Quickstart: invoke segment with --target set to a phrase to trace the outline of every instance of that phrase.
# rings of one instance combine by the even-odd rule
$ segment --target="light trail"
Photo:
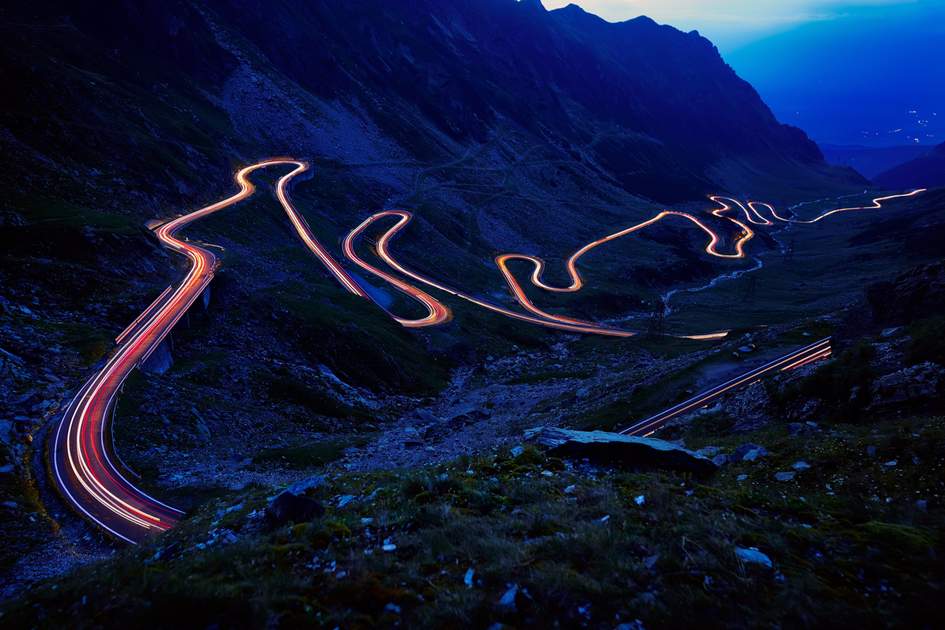
[[[124,339],[135,330],[138,324],[146,317],[153,313],[154,311],[174,287],[170,285],[148,306],[148,308],[139,315],[115,340],[115,344],[121,344]]]
[[[366,219],[349,234],[346,243],[353,248],[354,239],[377,221],[389,217],[396,217],[397,221],[383,233],[377,242],[377,254],[385,263],[398,272],[416,281],[459,298],[496,313],[515,319],[571,332],[587,333],[621,337],[631,336],[635,333],[609,328],[601,325],[576,323],[580,320],[563,320],[556,318],[544,318],[531,316],[511,310],[450,287],[408,268],[399,262],[392,256],[389,250],[391,239],[399,233],[412,219],[412,213],[402,210],[387,210],[372,215]],[[373,267],[365,264],[358,258],[356,262],[369,272],[377,274]]]
[[[101,370],[85,383],[67,407],[53,437],[52,458],[53,477],[66,500],[90,520],[117,538],[134,544],[150,534],[166,530],[176,523],[182,512],[157,500],[132,484],[112,462],[109,426],[115,397],[131,372],[151,355],[212,280],[218,261],[211,251],[176,237],[178,231],[193,222],[248,198],[256,191],[248,178],[254,171],[271,166],[295,166],[294,170],[279,179],[276,189],[277,196],[300,237],[344,288],[357,295],[367,297],[366,293],[318,242],[289,200],[286,191],[291,179],[308,168],[304,162],[285,158],[277,158],[260,162],[239,170],[234,177],[240,188],[236,194],[210,205],[157,226],[153,231],[164,246],[186,257],[191,265],[179,286],[161,294],[118,338],[118,347]]]
[[[696,395],[657,414],[636,423],[620,431],[623,435],[650,435],[671,420],[708,404],[713,400],[732,390],[751,383],[775,371],[788,371],[829,356],[831,352],[831,338],[827,337],[789,353]]]
[[[222,200],[152,228],[162,245],[186,257],[191,265],[180,283],[165,290],[116,338],[117,348],[101,369],[86,382],[69,403],[52,438],[52,467],[54,480],[69,504],[91,521],[120,540],[135,543],[152,534],[172,527],[182,517],[182,512],[154,498],[132,484],[112,462],[111,417],[117,395],[130,373],[150,356],[208,286],[218,266],[218,258],[206,247],[198,246],[176,236],[180,230],[198,220],[249,198],[257,190],[248,177],[257,170],[273,166],[290,166],[294,169],[277,179],[275,194],[300,239],[347,292],[378,304],[356,278],[346,271],[319,241],[289,198],[288,189],[294,177],[308,170],[307,163],[290,158],[272,158],[240,169],[234,176],[240,191]],[[578,249],[566,262],[571,284],[559,288],[541,281],[545,263],[538,257],[521,254],[501,254],[495,261],[514,297],[526,312],[518,312],[448,286],[402,265],[390,252],[390,242],[411,220],[412,214],[403,210],[388,210],[371,215],[347,235],[343,242],[344,255],[363,269],[420,303],[428,313],[419,319],[404,319],[384,310],[402,326],[416,328],[449,322],[451,310],[430,294],[364,260],[356,252],[355,243],[368,227],[385,218],[397,219],[377,240],[377,256],[394,271],[412,280],[516,320],[569,332],[619,337],[633,336],[634,332],[547,312],[532,303],[508,266],[508,261],[521,260],[532,263],[531,283],[550,292],[576,292],[584,286],[576,261],[598,246],[646,228],[669,217],[680,217],[690,222],[709,236],[704,251],[711,256],[729,259],[744,258],[744,247],[755,235],[749,225],[727,214],[739,209],[749,224],[766,226],[774,223],[758,210],[767,209],[773,219],[783,222],[812,223],[839,212],[881,207],[883,201],[917,195],[922,191],[876,198],[872,206],[834,209],[808,221],[780,217],[770,205],[752,201],[746,205],[726,197],[711,197],[719,206],[710,213],[738,227],[730,253],[718,250],[723,239],[702,220],[688,213],[667,209],[645,221],[592,242]],[[830,355],[828,338],[826,346],[799,351],[747,374],[744,379],[757,378],[774,369],[791,370]],[[648,430],[666,420],[649,419],[626,430]],[[724,331],[685,336],[691,339],[718,339],[728,334]],[[732,380],[712,397],[748,381]]]

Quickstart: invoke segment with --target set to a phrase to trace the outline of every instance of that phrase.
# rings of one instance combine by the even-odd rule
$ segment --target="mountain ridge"
[[[874,182],[887,188],[928,187],[940,187],[945,186],[945,142],[934,147],[927,153],[890,169],[876,176]]]

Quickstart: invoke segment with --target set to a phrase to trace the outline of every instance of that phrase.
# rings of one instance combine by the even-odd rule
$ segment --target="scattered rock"
[[[635,469],[670,469],[702,475],[713,474],[719,467],[708,459],[675,444],[663,440],[636,437],[601,431],[578,431],[549,427],[540,427],[526,431],[525,438],[546,448],[552,453],[567,457],[586,458],[593,461],[617,465]]]
[[[435,423],[437,421],[437,417],[428,409],[419,409],[415,412],[415,416],[425,424]]]
[[[289,486],[287,490],[293,494],[300,495],[304,494],[308,491],[319,487],[324,481],[324,477],[320,476],[317,476],[298,481]]]
[[[499,607],[509,610],[515,610],[516,606],[516,598],[519,588],[517,584],[511,584],[497,603]]]
[[[881,324],[896,325],[907,323],[921,318],[939,314],[945,311],[945,260],[915,267],[901,274],[895,280],[880,282],[867,287],[867,300],[871,306],[873,320]]]
[[[765,554],[759,551],[757,548],[753,547],[746,548],[736,547],[735,550],[736,557],[740,560],[745,563],[762,565],[768,568],[772,568],[773,564],[770,558]]]
[[[789,435],[805,435],[813,433],[819,430],[819,426],[814,422],[808,421],[803,423],[799,422],[792,422],[787,425],[787,430]]]
[[[754,461],[759,458],[767,455],[768,451],[762,446],[751,443],[746,443],[737,448],[732,455],[732,461]]]

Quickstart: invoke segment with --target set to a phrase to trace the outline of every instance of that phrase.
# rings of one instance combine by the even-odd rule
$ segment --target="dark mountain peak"
[[[246,47],[259,72],[279,76],[305,96],[331,103],[362,103],[356,116],[368,119],[381,136],[407,153],[424,160],[447,160],[456,146],[487,142],[507,126],[552,152],[564,152],[584,168],[596,168],[606,180],[631,193],[666,201],[698,198],[752,172],[752,163],[775,179],[800,167],[832,181],[838,174],[827,169],[818,150],[801,131],[778,124],[755,91],[727,66],[709,41],[643,16],[613,24],[572,5],[549,12],[539,0],[417,0],[409,3],[369,0],[341,3],[330,0],[217,0],[210,15],[199,1],[103,0],[94,11],[58,0],[56,14],[74,18],[76,51],[101,42],[102,76],[125,71],[139,77],[144,85],[160,80],[183,92],[196,85],[229,90],[241,84],[248,98],[259,98],[229,48]],[[237,107],[221,112],[224,120],[242,120],[246,110]],[[274,98],[272,118],[277,121],[283,103]],[[174,76],[166,77],[165,58],[174,60]],[[261,125],[267,135],[277,133],[278,124]],[[114,57],[127,65],[118,70],[107,65]],[[297,145],[297,138],[283,138],[281,144]]]
[[[541,0],[518,0],[519,4],[529,10],[538,11],[543,13],[547,13],[547,10],[542,3]]]
[[[660,25],[654,20],[648,16],[644,15],[641,15],[634,18],[631,18],[618,23],[618,24],[627,25],[638,27],[659,27]]]

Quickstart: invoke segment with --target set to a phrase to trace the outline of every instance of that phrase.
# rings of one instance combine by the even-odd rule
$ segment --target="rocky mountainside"
[[[160,293],[183,276],[184,260],[161,249],[144,221],[188,212],[232,192],[235,167],[286,153],[310,161],[314,172],[290,191],[316,235],[337,255],[341,237],[378,208],[403,207],[417,216],[397,242],[397,252],[418,269],[492,300],[511,302],[491,261],[498,251],[547,254],[552,282],[566,253],[671,204],[705,213],[707,192],[749,196],[817,212],[866,185],[853,171],[828,166],[802,131],[779,124],[751,86],[738,78],[706,39],[643,19],[611,25],[574,7],[548,12],[535,0],[348,0],[104,0],[95,4],[53,1],[0,7],[0,76],[11,89],[0,114],[1,185],[0,223],[0,540],[0,599],[115,549],[59,501],[47,478],[43,447],[65,404],[114,347],[115,337]],[[542,577],[549,588],[526,586],[532,550],[514,567],[450,583],[446,598],[476,597],[442,619],[455,624],[490,618],[488,604],[519,584],[510,601],[552,603],[559,574],[575,581],[588,557],[638,558],[617,570],[625,584],[649,582],[655,569],[694,588],[652,585],[654,593],[674,592],[665,610],[703,590],[711,567],[727,592],[739,589],[739,561],[725,549],[700,559],[699,574],[683,571],[692,550],[651,538],[638,545],[635,531],[671,516],[686,479],[669,476],[658,483],[667,500],[652,518],[630,503],[653,478],[611,484],[598,469],[562,472],[566,464],[528,449],[525,461],[507,454],[531,425],[607,430],[654,411],[744,364],[728,358],[745,343],[766,342],[772,354],[831,330],[808,298],[811,263],[832,277],[831,296],[844,301],[862,276],[890,275],[938,254],[942,198],[931,194],[896,215],[894,224],[849,223],[815,233],[814,245],[784,240],[760,232],[751,244],[759,262],[709,259],[702,234],[673,225],[655,226],[626,247],[597,252],[586,292],[553,305],[575,316],[623,318],[642,329],[668,287],[707,285],[736,268],[768,273],[739,301],[753,303],[752,319],[721,343],[641,337],[624,342],[550,332],[452,302],[455,318],[446,326],[408,331],[372,304],[347,296],[301,245],[269,193],[278,171],[255,179],[261,195],[188,227],[185,237],[218,246],[222,267],[207,294],[179,323],[156,364],[129,377],[115,409],[115,447],[145,490],[188,512],[191,520],[165,540],[188,554],[208,540],[239,541],[252,567],[261,543],[228,524],[209,536],[217,507],[259,527],[269,493],[313,474],[334,470],[332,484],[308,493],[332,504],[325,528],[291,530],[310,539],[298,547],[276,526],[272,561],[292,571],[349,574],[334,551],[314,556],[342,538],[345,555],[384,563],[403,528],[433,534],[415,518],[447,519],[439,538],[469,524],[438,499],[440,485],[483,512],[462,542],[475,548],[496,509],[509,535],[492,550],[438,551],[424,567],[505,558],[510,546],[552,541],[574,524],[569,486],[583,487],[592,499],[579,516],[595,529],[613,517],[632,524],[614,548],[573,546],[574,556]],[[380,539],[365,523],[381,514],[337,512],[376,483],[404,515],[393,514]],[[652,599],[646,589],[628,611],[609,591],[586,581],[602,625],[636,613]],[[370,617],[412,606],[425,575],[395,598],[386,585],[365,602]],[[705,526],[742,509],[735,498],[686,516],[704,544],[712,533]],[[556,495],[554,509],[563,522],[546,526],[544,492]],[[750,548],[755,521],[725,542]],[[323,620],[346,622],[346,597]],[[509,487],[493,488],[497,452]],[[434,461],[450,472],[436,481],[422,467]],[[199,585],[194,607],[220,601]],[[771,277],[788,279],[771,299],[764,291]],[[377,289],[399,315],[412,307]],[[561,601],[578,623],[585,602]],[[522,513],[508,497],[535,492]],[[462,461],[469,452],[486,452],[483,467]],[[736,498],[742,486],[732,474],[723,489]],[[240,590],[241,606],[264,610]],[[528,613],[508,623],[546,620]],[[804,316],[783,307],[788,294]],[[730,302],[713,316],[730,320]],[[141,575],[139,559],[122,556]],[[96,586],[88,601],[105,602]],[[420,469],[399,477],[393,467]],[[603,564],[601,581],[615,572]]]
[[[927,153],[921,156],[881,173],[874,178],[875,183],[886,188],[933,187],[940,187],[945,186],[945,143],[937,146]]]
[[[745,628],[768,625],[864,627],[894,621],[917,627],[939,627],[943,616],[933,597],[945,584],[943,479],[945,366],[945,319],[940,314],[945,267],[940,263],[915,269],[910,276],[928,278],[926,302],[915,299],[915,286],[871,286],[865,300],[834,316],[838,356],[729,393],[717,405],[682,416],[650,439],[547,428],[525,432],[475,454],[441,458],[442,442],[429,457],[437,463],[405,469],[353,469],[341,465],[317,475],[298,472],[293,481],[219,492],[177,529],[110,559],[32,588],[0,605],[0,615],[12,628],[77,622],[81,627],[133,623],[145,616],[157,627],[224,625],[324,626],[568,626],[635,629],[699,624],[711,628]],[[828,323],[826,319],[786,331],[765,330],[752,338],[763,347],[785,332],[795,340]],[[875,302],[878,295],[903,303],[893,314]],[[565,377],[529,381],[535,388]],[[600,387],[591,377],[583,386]]]
[[[827,185],[856,181],[855,175],[826,167],[817,148],[799,130],[779,124],[751,86],[738,78],[707,39],[641,18],[613,25],[572,6],[547,13],[539,3],[505,0],[391,3],[380,0],[164,2],[111,0],[93,7],[59,2],[5,9],[10,35],[3,48],[5,80],[18,86],[3,114],[5,153],[41,163],[40,172],[72,168],[98,169],[100,178],[143,183],[142,192],[186,192],[209,179],[218,187],[228,163],[275,152],[355,162],[410,159],[438,163],[488,143],[514,143],[562,163],[581,181],[600,177],[624,192],[663,201],[679,201],[730,188],[749,172],[776,179],[803,176]],[[514,156],[496,155],[497,166],[508,165]],[[81,142],[83,153],[62,150]],[[146,214],[142,207],[115,211]]]

